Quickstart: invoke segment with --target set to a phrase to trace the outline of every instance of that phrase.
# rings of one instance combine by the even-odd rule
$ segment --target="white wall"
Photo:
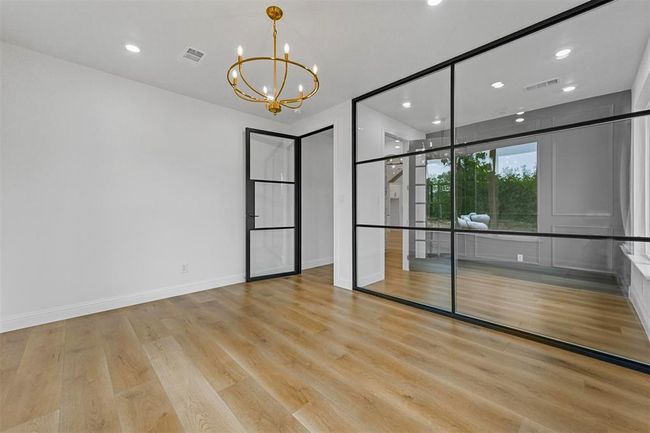
[[[301,148],[302,158],[302,251],[302,268],[306,269],[333,263],[333,219],[334,215],[333,202],[334,193],[333,186],[333,131],[329,130],[324,132],[307,137],[303,139]]]
[[[243,129],[248,126],[279,131],[287,128],[275,122],[251,116],[3,43],[2,47],[1,144],[2,184],[0,328],[6,330],[242,281],[244,272],[244,158]],[[349,190],[349,176],[339,179],[339,190]],[[343,224],[341,215],[337,225],[349,232],[349,223]],[[189,273],[181,273],[182,264],[189,264]],[[341,127],[337,135],[350,134]]]
[[[347,101],[315,115],[304,118],[292,125],[289,133],[301,135],[332,125],[334,126],[333,149],[333,172],[334,212],[333,222],[334,238],[333,250],[334,268],[334,285],[348,289],[352,288],[352,236],[351,222],[352,218],[351,207],[351,102]]]
[[[379,112],[360,102],[357,107],[357,159],[362,160],[383,157],[389,152],[401,152],[396,149],[386,149],[385,137],[386,133],[408,140],[425,139],[425,134]],[[357,203],[357,219],[359,223],[382,225],[386,224],[385,217],[385,197],[386,179],[385,160],[374,163],[359,165],[357,169],[357,184],[358,188]],[[385,278],[385,230],[374,228],[362,228],[358,230],[357,243],[358,260],[357,264],[358,286],[366,286]],[[403,267],[408,268],[407,257],[410,231],[403,231],[402,237]],[[403,185],[403,210],[406,209],[402,216],[404,221],[408,221],[408,203],[409,199],[408,182]],[[410,176],[407,169],[403,176]]]

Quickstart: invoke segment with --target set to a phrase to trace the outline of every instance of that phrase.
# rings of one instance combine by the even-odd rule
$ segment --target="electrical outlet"
[[[189,264],[183,264],[181,267],[181,273],[189,273]]]
[[[523,262],[524,259],[523,254],[517,254],[517,261],[519,262]]]

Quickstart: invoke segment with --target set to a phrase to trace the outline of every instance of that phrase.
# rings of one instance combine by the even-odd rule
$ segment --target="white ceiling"
[[[458,64],[455,76],[455,121],[457,125],[464,125],[586,98],[630,89],[639,66],[643,52],[650,36],[650,0],[619,0],[572,19]],[[425,133],[449,128],[450,101],[450,77],[449,68],[363,101],[368,106]],[[556,78],[560,81],[556,85],[530,91],[523,90],[525,86]],[[573,52],[566,58],[558,61],[554,55],[559,49],[570,48]],[[499,80],[506,85],[498,90],[490,85]],[[576,91],[564,93],[562,87],[576,85]],[[402,107],[404,101],[412,102],[408,109]],[[443,120],[438,126],[431,123],[436,119]]]
[[[49,1],[23,1],[1,0],[0,5],[2,14],[0,36],[3,40],[61,58],[172,91],[239,110],[265,116],[271,116],[263,107],[238,100],[225,81],[225,70],[235,59],[236,45],[243,45],[246,55],[271,55],[271,27],[264,11],[271,1]],[[276,120],[289,122],[317,112],[463,52],[579,4],[581,0],[448,0],[432,8],[423,0],[411,1],[278,1],[286,16],[278,23],[278,43],[290,42],[292,58],[308,65],[318,63],[322,90],[297,113],[283,111]],[[188,45],[207,52],[199,66],[179,59]],[[123,47],[128,41],[139,45],[143,51],[137,55],[127,53]]]

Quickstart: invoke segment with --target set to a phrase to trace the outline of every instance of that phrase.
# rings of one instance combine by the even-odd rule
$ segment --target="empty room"
[[[650,0],[328,0],[267,2],[226,0],[0,0],[0,433],[302,432],[393,433],[650,433]]]

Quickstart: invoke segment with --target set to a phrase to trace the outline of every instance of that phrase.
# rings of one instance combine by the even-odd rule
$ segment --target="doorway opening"
[[[310,133],[300,137],[301,155],[301,217],[302,221],[301,228],[301,248],[303,277],[315,282],[329,285],[333,284],[333,257],[334,235],[333,224],[334,212],[334,196],[333,183],[334,179],[333,162],[333,125]]]

